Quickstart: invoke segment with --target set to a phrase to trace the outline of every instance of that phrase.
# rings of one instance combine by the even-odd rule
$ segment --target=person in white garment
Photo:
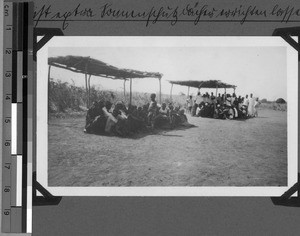
[[[254,105],[254,117],[258,117],[258,108],[261,103],[260,104],[259,99],[258,96],[255,100]]]
[[[253,117],[254,115],[254,105],[255,99],[253,98],[253,94],[251,93],[250,95],[248,109],[248,115],[249,117]]]

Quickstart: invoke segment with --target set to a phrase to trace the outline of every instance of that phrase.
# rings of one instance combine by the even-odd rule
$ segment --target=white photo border
[[[58,196],[280,196],[297,182],[298,168],[298,52],[280,37],[272,36],[262,37],[250,36],[241,36],[229,37],[219,36],[213,37],[201,36],[164,36],[160,37],[152,36],[147,37],[143,36],[136,37],[120,36],[55,36],[48,43],[37,52],[37,57],[36,102],[37,115],[36,120],[37,135],[36,150],[36,161],[37,181],[52,194]],[[287,154],[288,160],[287,164],[288,186],[273,187],[261,186],[257,187],[253,186],[249,187],[197,187],[109,187],[53,187],[48,186],[48,78],[47,74],[48,68],[48,47],[100,47],[105,47],[179,47],[177,46],[191,47],[286,47],[287,55],[287,87],[288,91],[287,128],[288,135],[287,139],[288,147]],[[298,40],[294,36],[293,40]]]

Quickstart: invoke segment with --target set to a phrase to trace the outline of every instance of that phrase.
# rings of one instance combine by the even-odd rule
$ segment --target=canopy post
[[[90,84],[91,74],[89,74],[88,81],[88,104],[90,107]]]
[[[49,65],[48,68],[48,83],[50,81],[50,77],[51,65]]]
[[[188,86],[188,89],[187,96],[189,96],[190,86]]]
[[[131,106],[132,102],[132,78],[130,78],[130,99],[129,103]]]
[[[161,105],[161,79],[159,76],[159,102]]]
[[[215,97],[217,98],[218,94],[218,84],[216,87],[216,93]]]
[[[171,102],[172,100],[172,93],[173,87],[173,83],[171,83],[170,97]]]
[[[85,81],[86,95],[86,104],[87,108],[89,108],[88,99],[88,90],[87,79],[87,75],[85,72]]]
[[[86,93],[86,103],[88,109],[89,107],[89,98],[88,83],[87,71],[88,65],[88,61],[87,59],[85,66],[85,79]]]
[[[234,89],[234,95],[235,93],[236,87],[232,88]]]
[[[126,98],[126,80],[124,77],[123,87],[124,97],[124,101]]]

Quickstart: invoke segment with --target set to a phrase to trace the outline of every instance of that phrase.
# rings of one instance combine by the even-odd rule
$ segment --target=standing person
[[[253,94],[251,93],[250,95],[248,109],[248,115],[249,117],[253,117],[254,115],[254,105],[255,99],[253,98]]]
[[[220,104],[222,107],[225,101],[225,94],[222,94],[220,102]]]
[[[236,98],[236,94],[234,93],[233,92],[231,99],[231,105],[233,105]]]
[[[258,96],[255,100],[254,105],[254,117],[258,117],[258,107],[261,103],[260,104],[259,99]]]
[[[194,101],[193,100],[192,95],[190,95],[188,101],[188,110],[191,115],[192,113],[192,109],[194,105]]]
[[[151,101],[150,102],[148,110],[148,124],[150,124],[153,128],[154,124],[153,122],[156,115],[157,109],[157,103],[155,99],[156,99],[156,94],[152,93],[150,96]]]
[[[222,98],[220,93],[218,93],[218,95],[217,99],[216,99],[218,104],[222,104],[221,103]]]
[[[203,99],[200,92],[199,91],[196,97],[192,111],[192,116],[195,116],[196,115],[196,111],[199,106],[199,105],[203,100]]]
[[[248,111],[249,101],[248,95],[246,95],[243,102],[243,106],[245,106]]]

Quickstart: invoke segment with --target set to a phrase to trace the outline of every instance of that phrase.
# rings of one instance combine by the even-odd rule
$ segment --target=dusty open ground
[[[140,136],[135,139],[92,135],[83,133],[85,118],[49,119],[49,147],[48,166],[49,186],[278,186],[287,185],[287,113],[282,111],[260,110],[260,117],[243,121],[216,120],[204,118],[188,117],[190,123],[197,126],[193,128],[158,132],[148,135]]]

